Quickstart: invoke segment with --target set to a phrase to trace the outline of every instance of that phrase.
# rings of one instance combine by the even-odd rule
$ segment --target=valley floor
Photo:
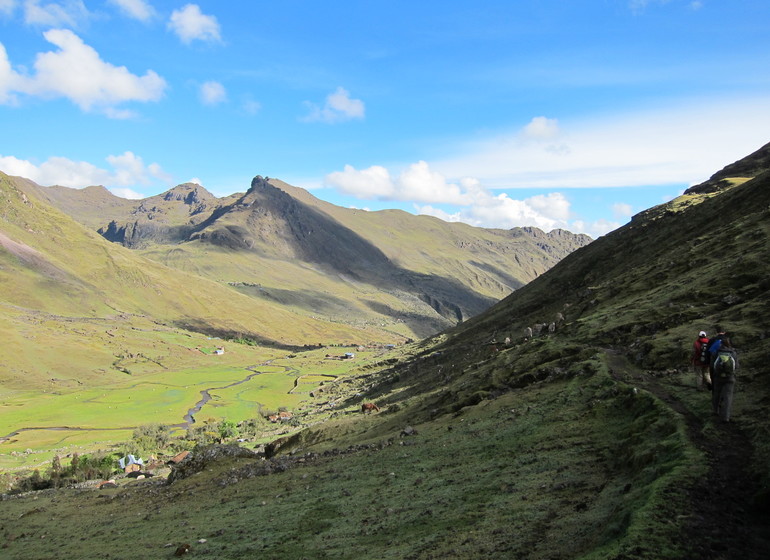
[[[349,412],[327,423],[325,449],[279,456],[273,459],[231,458],[208,464],[201,471],[168,485],[149,479],[112,489],[47,491],[4,499],[0,511],[0,556],[13,560],[69,557],[119,560],[173,557],[178,546],[190,545],[190,556],[222,559],[265,558],[436,559],[440,558],[613,559],[698,559],[716,560],[765,558],[769,550],[767,515],[751,507],[760,487],[747,473],[753,457],[737,393],[736,423],[719,426],[710,417],[709,393],[696,390],[688,373],[641,372],[617,354],[607,353],[608,377],[599,373],[535,384],[410,426],[410,417],[396,407],[371,415]],[[689,458],[685,440],[694,443],[699,457]]]

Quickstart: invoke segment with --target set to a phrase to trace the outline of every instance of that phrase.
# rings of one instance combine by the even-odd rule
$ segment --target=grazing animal
[[[181,544],[176,550],[174,554],[176,556],[181,556],[187,553],[191,550],[191,546],[188,544]]]
[[[370,412],[375,411],[379,412],[380,408],[374,403],[363,403],[361,407],[361,412],[364,413],[372,413]]]

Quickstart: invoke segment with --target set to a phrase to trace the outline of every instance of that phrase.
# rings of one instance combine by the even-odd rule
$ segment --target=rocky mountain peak
[[[164,201],[180,201],[187,205],[191,206],[205,203],[215,198],[215,197],[199,184],[193,183],[185,183],[176,186],[168,191],[162,196]]]

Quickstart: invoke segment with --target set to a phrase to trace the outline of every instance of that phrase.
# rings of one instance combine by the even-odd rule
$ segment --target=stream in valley
[[[186,429],[195,423],[194,415],[200,412],[201,410],[212,398],[211,392],[214,391],[228,389],[242,384],[265,372],[256,370],[258,367],[262,367],[270,365],[270,361],[256,366],[247,366],[245,369],[252,372],[244,378],[223,386],[206,388],[200,391],[201,398],[183,417],[183,422],[169,426],[174,429]],[[134,430],[139,426],[133,426],[102,428],[93,428],[74,426],[55,426],[53,427],[24,427],[16,429],[10,433],[0,437],[0,444],[7,442],[22,433],[33,431],[103,431],[126,430]],[[286,373],[293,371],[297,371],[287,366],[282,366]]]

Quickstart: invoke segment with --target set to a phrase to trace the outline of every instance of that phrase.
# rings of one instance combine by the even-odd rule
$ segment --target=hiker
[[[696,378],[696,387],[700,390],[704,389],[711,390],[712,384],[709,370],[710,368],[710,362],[708,350],[708,346],[709,340],[705,331],[700,331],[698,337],[693,344],[693,353],[691,361]]]
[[[712,382],[713,386],[712,401],[712,409],[714,414],[718,415],[725,422],[730,422],[734,388],[736,379],[736,372],[738,368],[738,359],[737,354],[728,337],[724,337],[717,351],[712,357]]]
[[[709,372],[713,383],[713,376],[714,372],[713,369],[715,357],[721,345],[722,341],[726,336],[725,330],[720,326],[716,324],[715,329],[717,335],[708,339],[707,348],[709,356]]]

